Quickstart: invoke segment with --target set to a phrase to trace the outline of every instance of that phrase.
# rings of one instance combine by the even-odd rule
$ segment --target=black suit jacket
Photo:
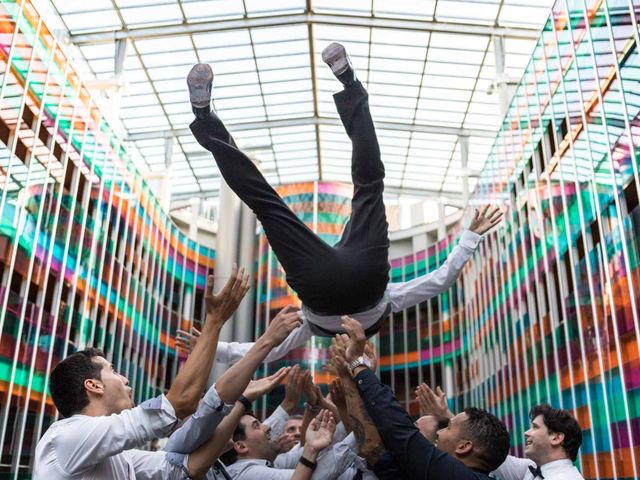
[[[414,480],[489,480],[488,474],[470,468],[449,454],[439,450],[429,441],[420,432],[387,385],[382,384],[372,371],[367,369],[360,372],[355,378],[356,384],[368,412],[376,426],[385,446],[407,478]],[[383,477],[388,478],[390,465],[385,464]]]

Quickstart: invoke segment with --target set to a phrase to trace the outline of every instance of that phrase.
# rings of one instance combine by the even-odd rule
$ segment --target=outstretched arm
[[[205,295],[206,317],[201,334],[185,364],[180,370],[166,396],[174,408],[178,418],[183,418],[195,411],[206,385],[208,371],[211,369],[221,328],[234,312],[249,289],[249,276],[244,274],[244,269],[238,270],[235,264],[230,277],[223,290],[217,295],[213,295],[213,286],[214,278],[211,274],[208,278]]]
[[[261,335],[246,355],[224,373],[216,383],[216,388],[221,399],[226,403],[234,403],[240,396],[250,381],[259,365],[263,362],[271,350],[281,344],[289,335],[292,331],[300,325],[300,319],[298,311],[292,307],[285,307],[271,322],[263,335]]]
[[[331,361],[343,387],[350,424],[355,437],[359,455],[366,459],[370,465],[375,465],[386,451],[383,445],[382,440],[371,418],[367,412],[350,371],[349,365],[346,359],[346,350],[348,342],[345,335],[337,334],[332,341],[331,350]]]
[[[240,402],[236,402],[230,413],[222,420],[213,433],[208,441],[194,451],[188,458],[188,470],[191,478],[197,479],[203,477],[218,457],[223,453],[227,443],[245,412],[245,406]],[[290,368],[282,368],[272,375],[250,382],[243,394],[248,401],[254,401],[270,391],[281,382],[288,372]]]
[[[277,360],[281,358],[293,349],[298,347],[303,344],[313,336],[313,334],[306,321],[302,321],[300,326],[293,330],[287,338],[282,343],[271,350],[265,359],[265,361],[269,362]],[[221,363],[235,363],[245,356],[256,342],[219,342],[215,360]],[[287,309],[294,308],[293,306],[288,306],[279,313],[279,315]]]
[[[389,283],[388,288],[389,297],[393,312],[398,312],[410,307],[414,306],[447,290],[455,283],[465,265],[472,257],[484,233],[499,223],[503,215],[499,208],[487,206],[481,209],[477,209],[468,230],[463,231],[459,241],[442,265],[435,270],[407,282]]]
[[[420,432],[394,395],[392,390],[381,382],[367,366],[359,366],[353,371],[356,385],[366,409],[374,423],[386,448],[403,468],[410,478],[470,478],[468,469],[463,464],[446,453],[439,450],[429,441]],[[346,360],[350,363],[363,354],[366,341],[364,330],[358,321],[343,316],[343,328],[349,333],[349,343],[346,349]]]

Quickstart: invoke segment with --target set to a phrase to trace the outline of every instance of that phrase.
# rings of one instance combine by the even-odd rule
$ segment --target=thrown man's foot
[[[334,42],[327,46],[322,52],[322,58],[325,63],[327,63],[336,77],[343,85],[348,86],[352,85],[356,80],[355,72],[344,47],[340,44]]]
[[[211,67],[207,64],[200,63],[193,66],[187,77],[187,82],[192,110],[197,118],[203,118],[209,115],[210,111],[211,92],[212,88],[213,74]]]

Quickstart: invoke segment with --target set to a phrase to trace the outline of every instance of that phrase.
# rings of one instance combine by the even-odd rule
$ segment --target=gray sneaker
[[[193,66],[187,77],[187,82],[191,105],[195,108],[207,108],[210,106],[213,75],[211,67],[207,64],[200,63]]]
[[[322,52],[322,58],[324,62],[328,64],[334,74],[343,84],[348,85],[352,84],[356,79],[354,70],[349,58],[343,45],[334,42],[327,46]]]

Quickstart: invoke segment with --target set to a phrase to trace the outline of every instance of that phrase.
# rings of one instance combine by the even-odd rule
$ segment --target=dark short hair
[[[101,350],[94,348],[89,348],[70,355],[56,365],[50,374],[50,391],[55,405],[62,416],[69,417],[82,411],[89,403],[89,397],[84,386],[85,379],[96,379],[101,380],[101,367],[93,361],[93,357],[106,357]]]
[[[551,433],[564,433],[564,438],[562,446],[566,454],[572,461],[576,460],[578,452],[582,442],[582,431],[580,425],[572,414],[567,410],[554,408],[548,404],[541,404],[533,407],[530,411],[529,416],[532,422],[538,416],[542,416],[544,424]]]
[[[464,427],[474,445],[474,451],[478,460],[482,462],[487,472],[497,469],[505,460],[508,454],[510,446],[510,435],[504,423],[492,414],[484,410],[473,407],[464,410],[467,420]]]
[[[220,456],[220,460],[226,465],[230,465],[236,462],[238,458],[235,448],[231,448]],[[241,421],[237,425],[232,435],[232,441],[234,442],[241,441],[246,439],[246,430],[244,426]],[[243,415],[248,415],[254,418],[258,418],[250,411],[248,411]]]

